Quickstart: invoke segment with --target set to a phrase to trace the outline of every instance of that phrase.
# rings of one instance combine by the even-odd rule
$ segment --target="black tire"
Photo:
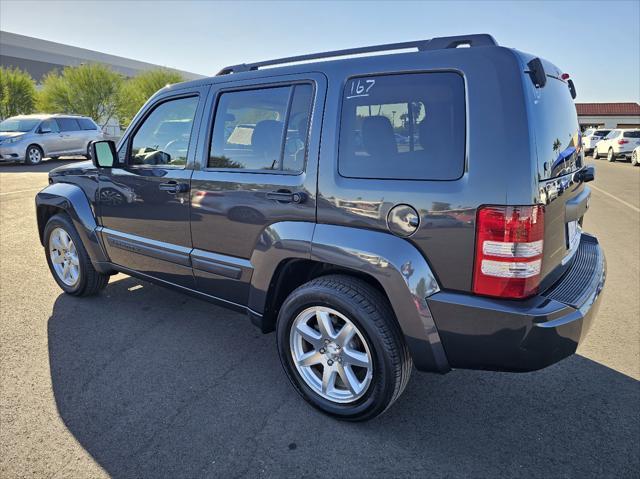
[[[407,385],[412,369],[412,361],[394,314],[385,297],[377,290],[365,282],[352,277],[341,275],[329,275],[317,278],[299,287],[288,296],[279,312],[276,331],[278,352],[284,369],[291,382],[301,396],[313,406],[328,414],[343,420],[358,421],[368,420],[386,411],[399,397]],[[299,313],[312,306],[322,306],[332,308],[345,316],[359,329],[366,341],[373,360],[373,376],[366,392],[358,399],[349,403],[339,403],[323,397],[311,388],[301,376],[294,364],[290,346],[290,333],[293,322]]]
[[[25,155],[25,164],[30,165],[36,165],[41,163],[44,157],[43,151],[41,147],[37,145],[29,145],[26,150]],[[35,155],[31,152],[36,152],[38,155]],[[37,156],[38,160],[34,160]]]
[[[91,154],[91,143],[89,143],[88,145],[87,143],[86,154],[84,155],[86,158],[86,159],[90,160],[92,159]]]
[[[56,214],[50,218],[45,227],[44,234],[44,240],[45,254],[49,268],[54,278],[60,287],[64,291],[68,294],[76,296],[88,296],[96,294],[107,286],[109,280],[109,276],[96,271],[92,264],[84,246],[70,218],[65,214]],[[79,277],[77,282],[72,286],[65,284],[59,277],[53,266],[49,248],[52,231],[56,228],[61,228],[69,235],[75,245],[79,262]]]
[[[640,159],[638,158],[638,154],[636,150],[635,150],[632,152],[631,161],[632,166],[636,166],[640,165]]]
[[[598,153],[596,148],[594,146],[594,148],[592,152],[592,157],[595,161],[596,160],[599,158]]]
[[[607,158],[608,162],[614,162],[616,161],[616,157],[612,148],[609,148],[607,155]]]

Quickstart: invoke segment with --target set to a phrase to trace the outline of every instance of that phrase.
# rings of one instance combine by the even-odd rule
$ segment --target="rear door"
[[[542,287],[556,280],[567,267],[580,242],[582,218],[587,209],[590,192],[575,173],[584,166],[584,155],[581,147],[580,130],[575,107],[567,83],[548,74],[546,86],[537,89],[529,79],[525,77],[530,94],[529,109],[530,120],[532,125],[537,159],[537,173],[541,195],[545,203],[545,223],[544,252],[541,275]]]
[[[249,282],[252,274],[251,255],[263,243],[272,241],[267,228],[276,222],[315,222],[317,162],[319,147],[319,130],[327,81],[320,73],[236,83],[232,86],[213,86],[207,110],[210,114],[200,167],[192,177],[191,209],[192,259],[198,290],[241,306],[247,304]]]

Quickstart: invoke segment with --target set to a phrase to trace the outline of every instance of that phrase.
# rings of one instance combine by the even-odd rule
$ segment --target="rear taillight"
[[[473,283],[473,293],[505,298],[525,298],[535,293],[539,285],[543,250],[544,226],[544,207],[540,205],[533,206],[492,206],[482,207],[478,210],[476,226],[476,252]]]
[[[618,145],[622,145],[628,143],[628,140],[621,139],[617,141]]]

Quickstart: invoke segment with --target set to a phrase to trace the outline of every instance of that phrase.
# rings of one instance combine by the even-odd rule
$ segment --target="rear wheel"
[[[98,272],[94,268],[78,234],[69,217],[64,214],[57,214],[50,218],[45,227],[44,235],[45,243],[45,251],[48,265],[54,278],[58,284],[66,293],[77,296],[89,296],[97,293],[107,285],[109,276]]]
[[[37,145],[30,145],[27,149],[25,155],[25,163],[29,165],[36,165],[42,162],[43,156],[43,152],[41,148]]]
[[[395,402],[405,388],[411,373],[412,362],[394,314],[383,295],[369,284],[348,276],[332,275],[318,278],[298,287],[285,301],[278,316],[277,331],[278,352],[285,371],[295,388],[310,404],[326,413],[345,420],[366,420],[381,414]]]
[[[614,152],[612,148],[609,148],[607,155],[607,160],[610,162],[615,162],[616,160]]]

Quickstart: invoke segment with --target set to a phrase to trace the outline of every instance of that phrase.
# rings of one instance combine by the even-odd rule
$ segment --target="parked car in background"
[[[640,146],[640,129],[614,129],[603,139],[596,144],[593,151],[593,158],[597,159],[602,156],[606,155],[607,160],[611,162],[616,161],[617,158],[626,158],[631,159],[631,154],[635,147]]]
[[[585,154],[590,154],[593,150],[596,144],[610,133],[611,129],[589,129],[591,130],[586,130],[583,136],[582,141],[583,150]]]
[[[631,162],[633,166],[639,166],[640,164],[640,146],[637,146],[633,151],[631,157]]]
[[[0,162],[21,162],[31,165],[39,164],[46,157],[56,158],[60,156],[72,156],[81,155],[89,157],[89,143],[94,140],[104,139],[104,135],[96,123],[89,117],[53,114],[37,114],[12,117],[0,122]]]

